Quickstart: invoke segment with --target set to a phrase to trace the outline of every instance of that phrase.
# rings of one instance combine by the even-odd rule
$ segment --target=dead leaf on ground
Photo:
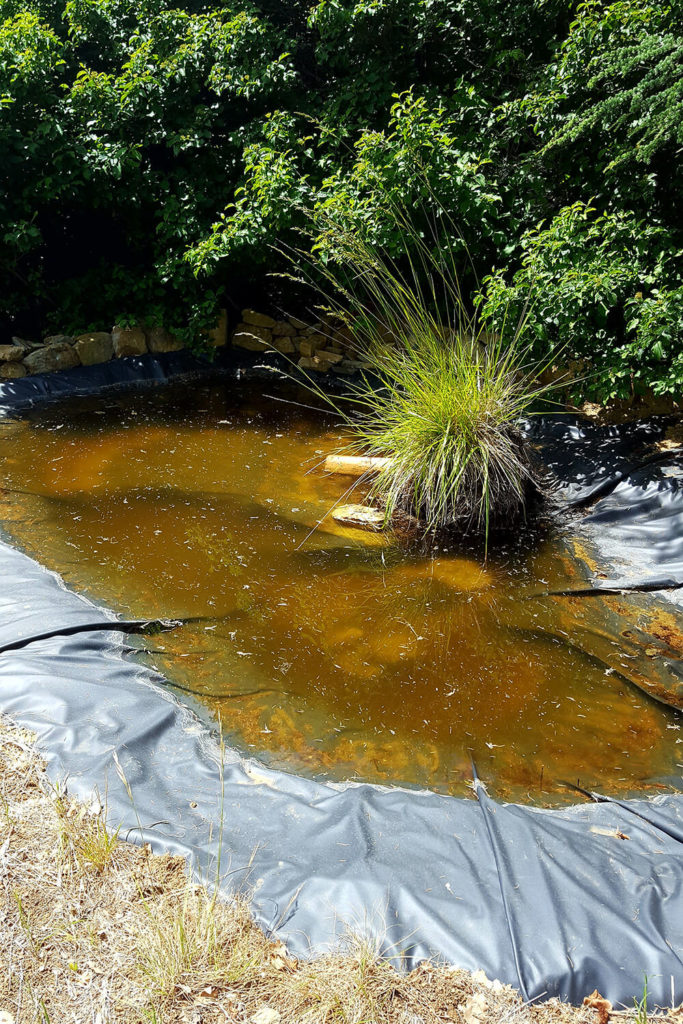
[[[607,1024],[611,1012],[613,1008],[611,1002],[600,995],[596,988],[590,995],[584,998],[583,1005],[595,1009],[598,1015],[598,1024]]]
[[[625,840],[630,840],[630,836],[617,829],[604,828],[597,826],[591,826],[590,831],[595,834]]]
[[[480,993],[475,993],[468,998],[465,1004],[459,1007],[466,1024],[483,1024],[487,1017],[488,1011],[488,1003],[484,996]]]
[[[250,1019],[251,1024],[280,1024],[282,1018],[279,1012],[269,1007],[264,1006],[257,1011]]]
[[[198,992],[198,997],[203,999],[216,1000],[221,991],[215,986],[207,985]]]

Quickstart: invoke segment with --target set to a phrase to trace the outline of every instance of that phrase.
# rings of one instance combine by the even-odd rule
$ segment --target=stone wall
[[[163,327],[144,328],[115,326],[110,332],[99,331],[73,336],[60,334],[47,337],[39,342],[13,337],[10,344],[0,344],[0,379],[14,379],[26,376],[104,363],[117,358],[175,351],[183,348],[183,342]],[[246,308],[240,322],[232,332],[231,340],[233,347],[253,352],[278,352],[302,369],[325,373],[333,368],[338,373],[351,374],[366,364],[354,349],[351,333],[345,327],[324,322],[306,323],[293,317],[280,319]],[[209,335],[212,344],[217,347],[226,345],[228,321],[226,310],[221,310],[219,322]]]
[[[355,351],[351,331],[331,321],[308,324],[293,317],[280,319],[249,309],[243,309],[241,321],[232,332],[231,341],[234,347],[256,352],[277,351],[303,370],[324,373],[332,370],[336,373],[350,374],[368,365],[361,355]],[[656,396],[649,392],[622,400],[612,400],[605,405],[585,401],[578,409],[573,403],[571,390],[583,377],[590,377],[590,368],[580,360],[550,366],[539,378],[540,383],[562,382],[566,385],[549,396],[560,406],[574,412],[578,411],[598,422],[617,423],[654,415],[682,415],[683,401],[672,396]],[[499,341],[499,335],[483,330],[476,340],[469,338],[474,351],[477,346],[483,352],[488,344]],[[453,333],[451,328],[444,326],[439,329],[445,337]],[[390,344],[395,340],[387,333],[385,340]]]
[[[294,317],[278,320],[268,315],[246,308],[242,313],[242,319],[232,333],[231,340],[234,347],[254,352],[278,351],[302,369],[325,373],[334,368],[336,372],[350,374],[365,365],[354,350],[351,333],[344,327],[322,322],[308,324]]]
[[[90,332],[79,336],[55,335],[46,338],[40,343],[14,337],[10,344],[0,345],[0,379],[16,379],[27,375],[58,371],[82,365],[86,366],[104,363],[112,359],[151,353],[161,353],[183,349],[183,342],[161,326],[144,330],[140,327],[124,328],[116,325],[111,332]],[[214,347],[225,345],[227,338],[227,313],[223,310],[215,328],[208,333]]]

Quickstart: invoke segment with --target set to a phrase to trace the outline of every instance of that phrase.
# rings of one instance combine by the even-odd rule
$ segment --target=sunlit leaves
[[[8,332],[109,326],[118,312],[198,324],[234,273],[265,275],[278,264],[271,245],[292,242],[311,208],[333,218],[398,257],[411,247],[388,212],[397,199],[414,211],[417,235],[435,227],[460,254],[466,288],[476,293],[476,281],[490,275],[487,303],[511,288],[519,297],[532,279],[540,287],[532,319],[541,346],[563,345],[570,358],[598,352],[613,391],[641,383],[672,390],[677,380],[666,367],[677,359],[679,302],[674,255],[683,245],[678,213],[683,139],[683,48],[674,5],[646,0],[589,0],[574,7],[563,0],[115,0],[0,0],[0,219],[5,243],[0,258],[0,314]],[[322,255],[329,240],[316,238]]]
[[[583,357],[590,386],[603,397],[621,396],[650,387],[657,392],[676,391],[683,383],[683,305],[681,286],[677,271],[680,255],[675,252],[672,235],[664,229],[639,220],[625,212],[599,215],[590,205],[579,202],[560,211],[550,224],[537,227],[523,235],[521,268],[511,277],[500,271],[484,280],[483,317],[495,321],[501,309],[513,308],[520,312],[531,301],[527,325],[536,332],[539,352],[560,352],[560,359]]]

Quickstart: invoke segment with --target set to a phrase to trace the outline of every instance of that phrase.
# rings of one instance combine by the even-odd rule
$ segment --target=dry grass
[[[408,976],[397,974],[368,943],[350,937],[344,951],[306,962],[290,959],[283,945],[270,940],[252,923],[246,902],[225,903],[189,881],[182,858],[152,856],[149,850],[126,844],[107,832],[98,798],[88,807],[74,803],[47,781],[44,765],[26,734],[4,719],[0,722],[0,1024],[226,1024],[447,1024],[598,1024],[598,1011],[555,1002],[526,1006],[515,991],[477,974],[425,964]]]

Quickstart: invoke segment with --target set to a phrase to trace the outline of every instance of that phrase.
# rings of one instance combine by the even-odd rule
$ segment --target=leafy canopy
[[[115,318],[159,321],[193,341],[225,302],[240,303],[245,287],[267,299],[268,273],[281,267],[271,245],[292,242],[305,221],[303,210],[321,210],[399,258],[412,244],[386,213],[397,199],[413,210],[417,235],[439,237],[458,250],[464,292],[485,318],[533,289],[530,319],[539,358],[564,345],[565,358],[583,358],[590,374],[587,387],[604,396],[649,388],[674,395],[682,387],[680,221],[683,73],[680,4],[645,0],[241,0],[0,0],[0,320],[3,334],[109,327]]]

